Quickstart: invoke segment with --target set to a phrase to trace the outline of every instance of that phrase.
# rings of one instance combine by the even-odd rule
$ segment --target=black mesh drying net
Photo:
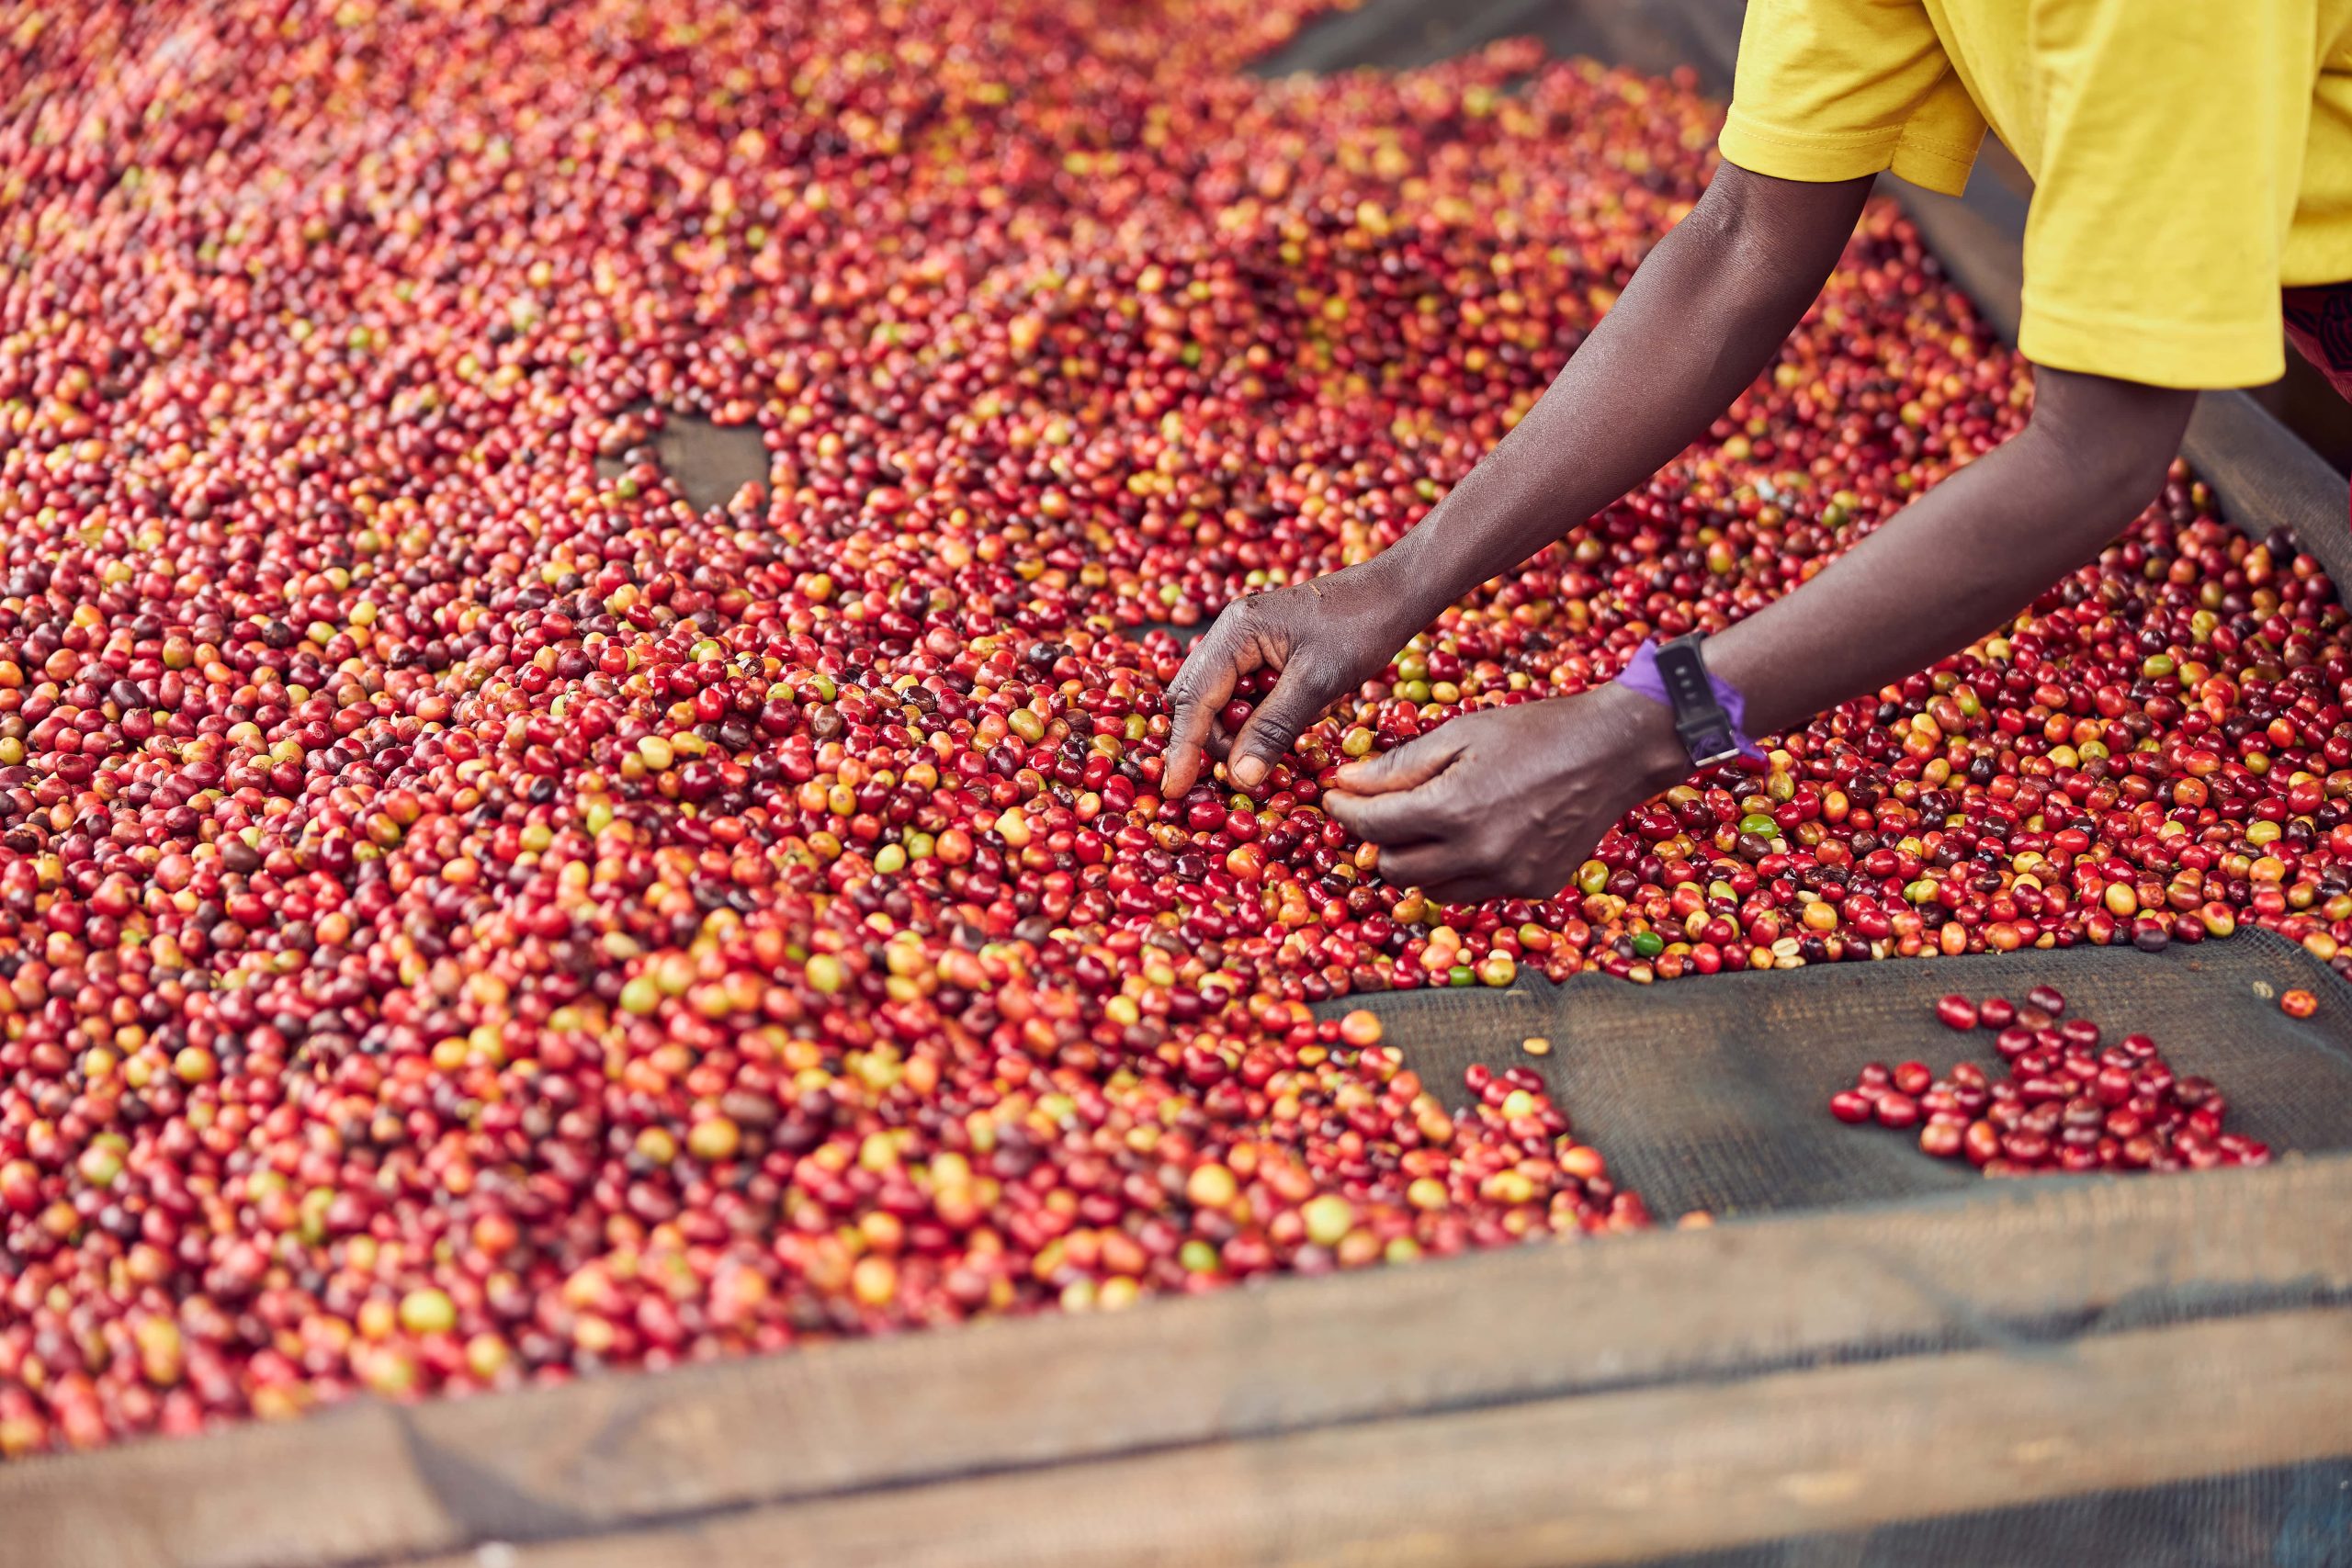
[[[1654,1560],[1673,1568],[1926,1568],[1930,1565],[2064,1564],[2070,1568],[2214,1568],[2226,1564],[2265,1564],[2278,1568],[2342,1568],[2352,1562],[2352,1462],[2330,1461],[2303,1466],[2268,1469],[2133,1491],[2103,1493],[2046,1504],[1885,1527],[1866,1535],[1805,1536],[1763,1545]]]
[[[1923,1060],[1939,1072],[1963,1057],[1998,1071],[1990,1032],[1953,1032],[1934,1020],[1929,1003],[1945,991],[2021,999],[2034,984],[2054,985],[2111,1040],[2136,1030],[2152,1035],[2178,1071],[2211,1077],[2230,1099],[2229,1125],[2288,1152],[2352,1151],[2352,998],[2324,964],[2267,932],[2157,953],[2092,948],[1915,963],[1839,964],[1643,987],[1588,974],[1559,986],[1527,978],[1500,992],[1476,987],[1402,992],[1325,1005],[1325,1013],[1368,1006],[1428,1084],[1459,1098],[1463,1070],[1474,1063],[1532,1067],[1585,1138],[1603,1149],[1621,1181],[1640,1190],[1662,1220],[1696,1209],[1720,1216],[1976,1190],[1984,1179],[1963,1164],[1923,1158],[1910,1136],[1836,1123],[1825,1105],[1865,1061]],[[2299,987],[2324,998],[2321,1012],[2300,1021],[2282,1011],[2278,997]],[[1526,1055],[1529,1037],[1549,1041],[1547,1055]]]

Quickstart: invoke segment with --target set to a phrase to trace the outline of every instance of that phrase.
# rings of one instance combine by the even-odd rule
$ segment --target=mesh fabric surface
[[[2033,985],[2054,985],[2068,997],[2068,1015],[2091,1018],[2110,1042],[2135,1031],[2152,1035],[2177,1073],[2211,1077],[2230,1101],[2229,1128],[2268,1142],[2279,1155],[2352,1150],[2352,995],[2325,964],[2272,933],[2257,932],[2149,955],[2129,948],[2082,948],[1922,962],[1855,963],[1641,986],[1585,974],[1559,986],[1526,977],[1500,991],[1477,987],[1385,994],[1322,1005],[1324,1014],[1367,1007],[1441,1099],[1459,1103],[1468,1066],[1529,1066],[1541,1076],[1581,1138],[1600,1147],[1620,1181],[1641,1191],[1661,1220],[1699,1209],[1722,1216],[1979,1190],[1987,1183],[1968,1165],[1922,1156],[1913,1135],[1835,1122],[1826,1105],[1866,1061],[1923,1060],[1939,1075],[1962,1058],[2000,1070],[1991,1031],[1951,1032],[1933,1018],[1932,1000],[1945,992],[2021,1000]],[[2320,996],[2320,1011],[2301,1021],[2281,1011],[2277,997],[2295,987]],[[1521,1046],[1532,1035],[1551,1041],[1549,1055],[1531,1057]]]
[[[2219,1568],[2222,1565],[2267,1564],[2276,1568],[2352,1568],[2352,1463],[2337,1461],[2222,1476],[2156,1488],[2107,1493],[2024,1507],[1889,1526],[1863,1534],[1812,1536],[1727,1551],[1654,1560],[1662,1568],[1946,1568],[2044,1565],[2067,1568]]]

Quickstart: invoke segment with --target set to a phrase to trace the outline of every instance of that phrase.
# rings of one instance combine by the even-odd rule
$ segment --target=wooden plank
[[[1994,1344],[2077,1325],[2086,1313],[2173,1314],[2352,1295],[2352,1156],[2171,1179],[2022,1183],[1940,1199],[1490,1255],[1141,1305],[1123,1314],[1020,1320],[476,1400],[332,1413],[295,1429],[249,1426],[203,1438],[0,1468],[0,1564],[7,1568],[258,1568],[421,1555],[486,1539],[561,1539],[687,1514],[1170,1448],[1680,1380],[1754,1375],[1807,1362]],[[358,1476],[368,1477],[364,1551],[341,1510]]]
[[[7,1568],[246,1568],[257,1564],[371,1562],[463,1545],[473,1539],[439,1500],[413,1462],[405,1410],[371,1403],[349,1404],[297,1424],[247,1424],[215,1436],[129,1444],[88,1456],[32,1460],[0,1467],[0,1562]]]
[[[2352,1453],[2352,1313],[2334,1309],[2254,1316],[2092,1338],[2055,1354],[1974,1352],[1768,1376],[1728,1387],[1676,1386],[1329,1429],[1300,1437],[1229,1443],[741,1513],[655,1532],[497,1552],[509,1568],[1576,1568],[2014,1506]]]

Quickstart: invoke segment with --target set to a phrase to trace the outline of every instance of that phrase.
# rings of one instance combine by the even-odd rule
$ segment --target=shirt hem
[[[1724,159],[1755,174],[1811,183],[1837,182],[1890,170],[1902,178],[1943,194],[1960,195],[1975,158],[1975,148],[1912,136],[1902,124],[1834,132],[1795,132],[1759,123],[1733,108],[1719,138],[1718,148]]]
[[[2076,315],[2033,301],[2030,293],[2024,300],[2018,343],[2019,353],[2036,365],[2177,389],[2227,389],[2261,385],[2279,378],[2285,368],[2282,328],[2277,320],[2224,322],[2179,322],[2115,315]]]
[[[1890,167],[1898,177],[1939,194],[1957,197],[1964,193],[1977,153],[1973,147],[1962,152],[1940,144],[1905,140],[1896,147]]]

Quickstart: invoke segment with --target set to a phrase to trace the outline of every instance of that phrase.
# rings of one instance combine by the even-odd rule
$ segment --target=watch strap
[[[1744,701],[1736,687],[1713,675],[1706,667],[1697,633],[1659,644],[1645,641],[1619,679],[1634,690],[1670,709],[1678,736],[1696,767],[1713,767],[1741,759],[1760,761],[1763,754],[1746,735],[1743,725]]]

